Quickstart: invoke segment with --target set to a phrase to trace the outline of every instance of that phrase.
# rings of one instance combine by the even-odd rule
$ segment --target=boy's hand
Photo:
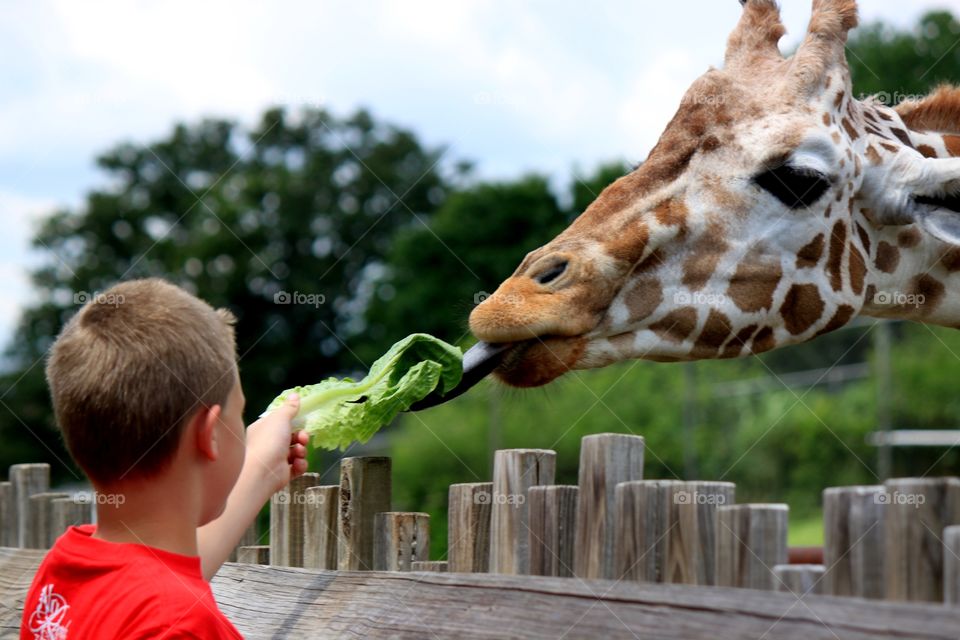
[[[251,464],[253,470],[261,474],[273,493],[280,490],[288,484],[290,480],[303,474],[307,469],[306,448],[309,438],[307,432],[302,430],[291,433],[291,422],[298,412],[300,403],[299,398],[296,394],[291,394],[285,404],[247,427],[247,464]]]

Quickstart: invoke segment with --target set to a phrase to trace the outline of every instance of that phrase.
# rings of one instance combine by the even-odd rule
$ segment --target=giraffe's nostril
[[[568,266],[568,261],[564,260],[564,261],[557,263],[534,277],[537,282],[542,285],[547,285],[559,278],[566,270]]]

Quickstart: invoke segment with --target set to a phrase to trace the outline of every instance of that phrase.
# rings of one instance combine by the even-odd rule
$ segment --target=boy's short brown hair
[[[223,405],[237,380],[234,317],[226,310],[217,310],[184,290],[159,278],[125,281],[95,296],[66,324],[52,347],[46,370],[57,421],[71,455],[94,483],[108,484],[127,477],[145,478],[162,470],[174,454],[187,419],[201,406]]]

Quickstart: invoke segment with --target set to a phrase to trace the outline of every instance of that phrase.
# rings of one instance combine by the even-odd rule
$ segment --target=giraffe
[[[601,367],[628,358],[670,362],[741,357],[807,341],[842,327],[858,316],[895,318],[956,327],[960,321],[960,245],[960,157],[960,88],[942,87],[929,96],[890,107],[874,99],[855,99],[845,55],[846,36],[858,23],[856,0],[815,0],[807,34],[793,57],[784,58],[777,46],[785,32],[776,0],[741,0],[743,15],[729,38],[723,68],[709,70],[691,85],[677,112],[644,163],[612,184],[557,238],[530,253],[492,295],[472,310],[468,324],[480,343],[483,364],[508,386],[529,387],[546,384],[568,371]]]

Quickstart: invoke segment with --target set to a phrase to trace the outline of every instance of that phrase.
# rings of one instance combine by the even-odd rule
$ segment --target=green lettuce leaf
[[[345,448],[355,441],[364,443],[398,414],[436,389],[443,395],[456,387],[462,376],[462,353],[459,348],[427,334],[413,334],[395,344],[373,364],[368,375],[361,380],[329,378],[313,385],[295,387],[284,391],[268,406],[265,415],[283,404],[290,392],[300,395],[300,409],[293,421],[294,429],[307,429],[315,446],[326,449]]]

